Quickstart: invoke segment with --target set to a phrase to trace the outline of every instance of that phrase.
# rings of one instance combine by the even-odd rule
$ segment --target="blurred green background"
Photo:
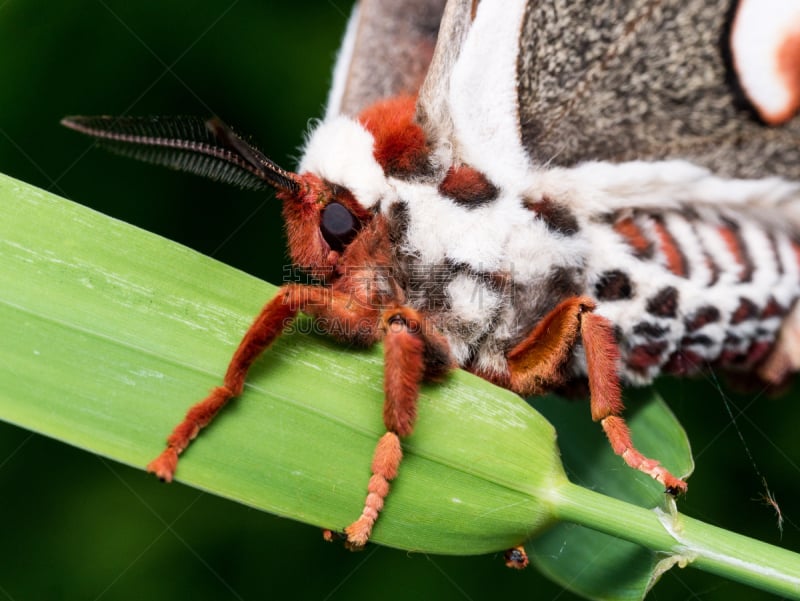
[[[252,136],[275,161],[292,168],[310,120],[321,116],[335,54],[352,2],[348,0],[294,2],[287,0],[181,0],[173,2],[102,0],[0,0],[0,171],[182,243],[271,282],[280,283],[285,256],[278,205],[272,198],[244,192],[92,150],[90,141],[57,125],[66,114],[215,114]],[[504,597],[569,600],[575,598],[530,569],[522,574],[504,569],[501,556],[457,558],[411,554],[374,546],[359,554],[323,542],[317,529],[276,518],[177,484],[165,486],[145,474],[8,425],[0,425],[0,598],[25,599],[255,599],[268,597],[322,599],[494,599]],[[694,517],[800,551],[800,406],[796,392],[777,400],[753,394],[731,398],[728,405],[715,381],[667,382],[665,396],[688,430],[698,465],[680,508]],[[652,599],[770,599],[768,595],[691,570],[672,570],[650,595]],[[786,518],[782,539],[771,509],[759,499],[764,475]],[[727,410],[736,415],[740,437]]]

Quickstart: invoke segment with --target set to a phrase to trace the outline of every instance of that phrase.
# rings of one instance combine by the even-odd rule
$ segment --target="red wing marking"
[[[731,35],[731,47],[735,69],[742,88],[764,121],[771,125],[779,125],[789,120],[800,107],[800,3],[796,0],[740,0]]]

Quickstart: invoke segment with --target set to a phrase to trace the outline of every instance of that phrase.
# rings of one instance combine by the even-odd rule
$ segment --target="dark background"
[[[182,243],[271,282],[280,283],[285,256],[278,205],[272,197],[243,192],[91,150],[88,139],[59,127],[58,120],[66,114],[216,114],[253,137],[275,161],[292,169],[310,119],[321,117],[335,53],[350,10],[351,1],[205,0],[171,2],[103,0],[0,0],[0,171]],[[504,597],[568,600],[575,598],[530,570],[520,574],[504,569],[500,556],[457,558],[412,554],[374,546],[357,555],[323,542],[317,529],[276,518],[180,485],[162,486],[146,474],[0,423],[0,599],[127,599],[131,598],[254,599],[272,595],[316,599],[494,599]],[[699,464],[681,508],[690,515],[783,546],[800,550],[800,445],[797,432],[800,418],[797,393],[778,400],[751,395],[726,400],[715,382],[671,382],[666,396],[687,429]],[[772,597],[693,570],[672,570],[653,591],[652,599],[768,599]],[[762,474],[779,501],[787,522],[782,541],[771,510],[760,499]],[[727,410],[738,416],[739,436]]]

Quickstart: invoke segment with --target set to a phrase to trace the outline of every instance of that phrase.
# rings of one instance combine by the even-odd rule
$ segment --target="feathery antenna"
[[[76,131],[96,138],[100,145],[118,154],[192,173],[252,190],[277,189],[294,195],[300,190],[296,175],[281,168],[254,147],[241,138],[220,120],[216,118],[206,120],[196,117],[121,117],[99,116],[70,116],[62,119],[61,124]]]

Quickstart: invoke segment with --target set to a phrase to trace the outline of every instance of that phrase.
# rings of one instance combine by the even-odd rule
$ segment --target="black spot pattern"
[[[705,326],[705,325],[719,321],[720,315],[719,309],[711,305],[707,305],[699,308],[685,321],[686,332],[693,332]]]
[[[682,338],[681,343],[682,346],[696,345],[708,347],[712,346],[714,343],[712,339],[706,335],[701,334],[697,335],[691,336],[686,336]]]
[[[607,301],[630,299],[633,295],[633,286],[628,275],[622,271],[618,270],[609,270],[601,274],[599,279],[595,286],[595,295],[598,300]]]
[[[678,291],[675,287],[669,286],[661,290],[648,300],[646,306],[647,312],[660,317],[675,317],[677,313],[678,303]]]
[[[735,325],[757,317],[759,313],[758,307],[749,299],[741,297],[738,307],[733,313],[730,320],[730,323]]]
[[[648,338],[660,338],[669,333],[670,328],[647,322],[642,322],[637,324],[633,328],[633,333],[635,334],[644,336]]]
[[[577,219],[573,213],[564,205],[545,199],[539,201],[533,202],[526,199],[525,206],[536,213],[549,230],[556,233],[567,236],[571,236],[577,234],[580,230]]]

